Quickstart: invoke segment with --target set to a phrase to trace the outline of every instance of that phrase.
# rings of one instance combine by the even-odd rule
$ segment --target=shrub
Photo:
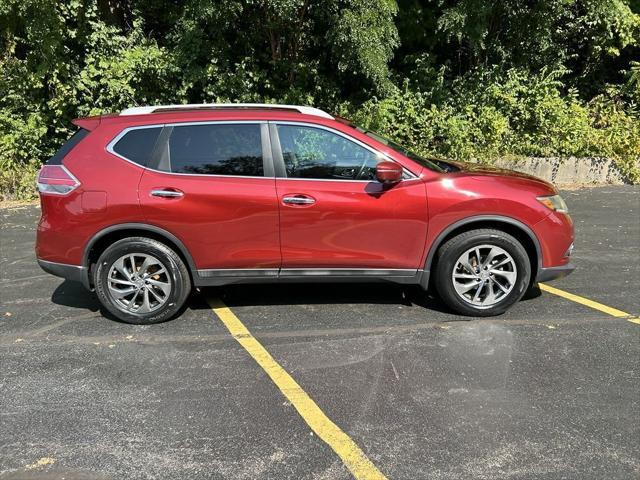
[[[638,162],[640,155],[640,118],[631,106],[621,101],[617,91],[613,90],[588,102],[581,101],[574,91],[563,93],[558,79],[563,72],[542,72],[537,75],[529,75],[519,70],[510,70],[502,74],[497,71],[479,70],[453,81],[444,101],[432,104],[433,95],[429,92],[414,91],[406,83],[403,89],[384,99],[372,99],[353,112],[356,121],[366,127],[398,141],[419,153],[470,161],[491,162],[500,157],[513,156],[560,156],[609,157],[615,160],[623,173],[634,182],[640,181]]]
[[[0,111],[0,198],[11,199],[27,199],[34,198],[36,194],[35,178],[44,156],[51,154],[50,140],[46,137],[47,129],[41,116],[37,114],[30,114],[24,119]]]

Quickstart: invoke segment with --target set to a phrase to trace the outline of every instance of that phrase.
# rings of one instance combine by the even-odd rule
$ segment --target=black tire
[[[163,322],[170,319],[181,310],[191,290],[191,280],[186,266],[178,254],[161,242],[144,237],[132,237],[119,240],[111,245],[101,254],[94,270],[93,280],[97,296],[104,308],[117,318],[127,323],[145,325]],[[109,272],[116,261],[126,255],[130,254],[141,255],[149,255],[158,260],[166,271],[165,280],[170,280],[170,290],[164,303],[155,310],[145,313],[125,311],[110,292],[109,287]]]
[[[499,315],[503,313],[523,297],[530,283],[531,271],[531,265],[527,252],[519,241],[512,236],[502,231],[493,229],[479,229],[463,233],[449,240],[438,249],[437,256],[437,261],[434,280],[436,288],[442,300],[453,310],[458,313],[469,316],[484,317]],[[495,304],[489,307],[476,306],[462,298],[455,288],[452,276],[458,260],[466,251],[481,245],[487,245],[499,247],[508,253],[514,261],[517,271],[516,280],[511,291],[502,298]]]

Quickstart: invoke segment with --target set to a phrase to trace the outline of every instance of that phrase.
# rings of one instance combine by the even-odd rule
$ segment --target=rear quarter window
[[[142,166],[146,166],[162,129],[162,127],[142,127],[129,129],[122,136],[112,147],[113,152],[124,158]]]

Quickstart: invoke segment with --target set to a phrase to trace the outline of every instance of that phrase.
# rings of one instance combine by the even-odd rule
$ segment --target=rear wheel
[[[435,285],[443,301],[456,312],[466,315],[477,316],[491,316],[503,313],[524,295],[531,277],[531,268],[528,256],[523,246],[512,236],[499,230],[489,229],[480,229],[463,233],[449,240],[439,249],[436,270]]]
[[[95,268],[94,281],[97,296],[105,308],[120,320],[135,324],[151,324],[168,320],[178,312],[185,302],[191,287],[188,270],[179,255],[162,243],[145,237],[133,237],[120,240],[109,246],[101,255]]]

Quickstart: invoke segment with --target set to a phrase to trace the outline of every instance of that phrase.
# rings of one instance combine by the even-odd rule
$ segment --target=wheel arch
[[[141,236],[150,238],[162,242],[177,253],[187,265],[191,276],[191,282],[197,270],[194,262],[188,250],[182,241],[173,234],[159,227],[153,225],[142,223],[124,223],[110,226],[96,233],[88,242],[83,253],[82,266],[86,267],[90,283],[92,265],[96,262],[100,254],[109,245],[120,239],[136,236]]]
[[[513,236],[520,241],[527,252],[531,266],[531,285],[542,267],[542,253],[539,240],[531,228],[522,222],[513,218],[499,215],[479,215],[458,220],[441,231],[431,245],[426,258],[424,272],[431,272],[437,261],[437,252],[441,245],[442,245],[451,238],[464,232],[481,228],[492,228],[500,230]],[[428,273],[421,283],[425,288],[428,287],[430,275]]]

